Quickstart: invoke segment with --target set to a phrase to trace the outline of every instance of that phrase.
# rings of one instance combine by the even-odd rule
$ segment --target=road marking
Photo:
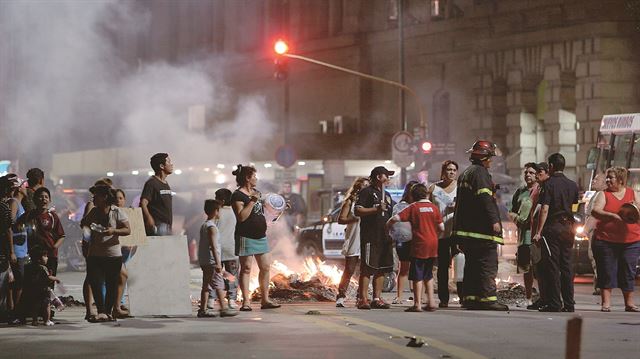
[[[336,332],[343,334],[368,343],[395,353],[404,358],[412,359],[415,358],[420,358],[433,359],[433,358],[415,349],[400,345],[360,331],[352,329],[342,325],[337,324],[321,319],[316,316],[308,316],[302,315],[301,318],[306,321]]]
[[[436,339],[419,335],[431,346],[461,359],[488,359],[487,357],[460,347],[443,342]],[[399,336],[403,337],[408,336],[414,336],[416,335],[399,329],[368,321],[363,319],[342,315],[342,317],[348,321],[368,327],[395,336]]]

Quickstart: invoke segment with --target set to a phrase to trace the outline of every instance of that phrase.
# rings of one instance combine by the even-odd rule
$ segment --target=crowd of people
[[[456,283],[462,307],[471,310],[508,310],[507,306],[498,302],[495,281],[498,269],[498,245],[503,244],[502,224],[496,199],[497,188],[489,173],[493,157],[500,154],[497,146],[488,141],[477,141],[469,150],[471,164],[458,176],[458,163],[450,160],[442,164],[440,181],[429,186],[413,181],[407,183],[401,200],[396,204],[386,189],[394,172],[380,166],[373,169],[368,177],[357,178],[345,196],[337,222],[346,225],[344,246],[345,268],[338,290],[336,307],[344,307],[350,279],[359,269],[357,309],[387,309],[391,306],[381,298],[385,274],[394,270],[394,254],[399,262],[398,289],[394,304],[403,303],[404,279],[412,282],[413,303],[406,312],[432,311],[449,306],[449,269],[453,259],[464,260],[464,274]],[[204,219],[199,231],[198,260],[203,276],[198,318],[236,316],[237,276],[242,297],[241,311],[251,311],[252,293],[249,287],[254,257],[257,264],[261,309],[273,309],[281,307],[269,298],[271,257],[261,192],[257,190],[257,171],[253,166],[237,165],[233,172],[237,185],[235,192],[225,188],[215,191],[215,198],[203,201]],[[513,195],[510,217],[519,229],[517,264],[524,277],[527,309],[549,312],[573,312],[575,308],[571,252],[574,238],[574,212],[579,201],[578,185],[564,175],[565,158],[555,152],[543,163],[524,164],[524,184]],[[28,171],[26,185],[13,173],[0,178],[0,288],[7,299],[10,324],[25,324],[28,317],[35,326],[42,317],[44,325],[53,325],[51,308],[58,264],[58,249],[66,237],[56,211],[50,209],[51,193],[44,185],[44,171],[34,168]],[[87,321],[104,322],[128,316],[123,294],[128,274],[125,265],[137,248],[121,245],[119,237],[130,235],[132,230],[125,209],[125,192],[114,187],[110,178],[101,178],[89,190],[93,198],[86,206],[80,225],[84,230],[83,251],[87,264],[87,273],[83,289]],[[592,246],[603,312],[611,311],[611,289],[621,288],[626,312],[639,312],[633,298],[636,265],[640,252],[640,225],[633,211],[640,202],[640,194],[625,186],[628,175],[626,168],[614,167],[606,171],[606,187],[596,194],[589,206],[586,232],[592,234]],[[172,235],[172,191],[166,178],[174,171],[169,154],[159,153],[151,157],[150,164],[154,173],[143,186],[140,202],[146,234],[150,236]],[[288,203],[288,226],[294,228],[303,222],[304,201],[293,196],[290,186],[282,192]],[[439,305],[434,300],[434,265],[437,269]],[[540,298],[533,303],[533,286],[536,279]],[[221,311],[213,311],[212,298],[217,298]],[[369,285],[373,286],[373,297],[369,299]]]
[[[469,150],[471,165],[458,177],[458,163],[448,160],[442,164],[440,180],[428,187],[416,182],[409,182],[399,203],[394,203],[385,188],[394,172],[382,167],[375,167],[369,178],[358,178],[349,190],[341,210],[339,222],[347,225],[343,253],[346,259],[336,306],[344,307],[345,292],[360,260],[359,288],[356,307],[360,309],[387,309],[391,306],[380,297],[383,275],[392,270],[394,250],[398,260],[398,293],[392,304],[402,303],[403,288],[402,281],[407,277],[413,284],[414,305],[405,310],[411,312],[436,310],[433,295],[433,265],[437,264],[439,308],[447,308],[449,304],[449,274],[453,257],[464,262],[464,275],[455,283],[462,307],[471,310],[508,310],[507,306],[498,302],[495,282],[498,270],[498,245],[503,244],[503,231],[496,198],[497,189],[488,171],[494,156],[499,155],[498,147],[488,141],[477,141]],[[550,154],[547,162],[524,164],[524,185],[515,191],[509,216],[519,229],[517,256],[518,271],[523,271],[526,301],[518,305],[543,312],[574,312],[575,307],[572,266],[572,249],[576,235],[574,217],[579,201],[578,185],[564,175],[565,157],[559,153]],[[601,311],[611,311],[611,292],[613,288],[621,288],[626,312],[638,312],[633,297],[637,261],[640,254],[640,225],[635,211],[640,203],[639,194],[625,186],[628,173],[624,168],[614,167],[606,170],[606,188],[601,189],[590,203],[586,232],[591,233],[596,275],[595,284],[601,294]],[[533,302],[533,286],[537,279],[539,298]],[[368,300],[368,287],[373,276],[373,300]],[[626,216],[620,209],[626,206],[631,215]],[[423,287],[427,300],[422,300]]]

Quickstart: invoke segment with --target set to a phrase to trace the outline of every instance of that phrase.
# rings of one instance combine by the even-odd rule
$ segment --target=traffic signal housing
[[[431,157],[432,143],[429,141],[418,139],[417,143],[416,143],[414,148],[416,149],[414,154],[415,156],[415,169],[418,171],[429,170],[431,166]]]
[[[289,48],[287,42],[279,38],[274,44],[274,51],[276,55],[274,59],[275,70],[274,71],[274,78],[281,80],[285,80],[288,76],[288,64],[287,59],[284,55],[288,54]]]

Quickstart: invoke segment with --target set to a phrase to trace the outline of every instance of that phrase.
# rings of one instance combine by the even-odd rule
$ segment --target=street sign
[[[275,157],[277,163],[281,166],[285,168],[291,167],[296,163],[297,159],[297,154],[293,146],[289,145],[282,145],[276,150]]]
[[[294,168],[290,168],[286,169],[275,169],[274,175],[275,182],[278,183],[288,182],[295,183],[297,179],[296,169]]]
[[[454,143],[433,143],[432,146],[431,152],[433,155],[450,156],[455,156],[456,154],[456,144]]]
[[[410,166],[414,159],[414,155],[412,150],[413,142],[413,136],[409,132],[403,131],[398,131],[392,138],[392,159],[398,167],[404,168]]]

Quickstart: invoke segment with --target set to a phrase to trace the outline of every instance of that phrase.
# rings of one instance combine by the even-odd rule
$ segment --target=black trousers
[[[558,309],[564,308],[573,309],[575,305],[574,296],[573,274],[571,265],[573,241],[569,237],[573,236],[571,230],[570,224],[564,224],[557,221],[545,225],[542,234],[546,241],[541,243],[542,247],[542,258],[541,260],[543,287],[540,289],[544,291],[542,295],[545,304],[553,308]]]
[[[496,286],[495,280],[498,270],[498,264],[497,243],[489,240],[479,239],[462,238],[463,251],[465,255],[465,263],[463,284],[465,300],[472,301],[493,302],[497,301]]]
[[[107,257],[89,256],[87,259],[87,274],[92,291],[97,310],[99,314],[103,314],[111,315],[114,305],[119,299],[117,296],[117,289],[122,263],[122,257]],[[106,291],[105,298],[102,297],[102,283],[104,282],[106,286]]]
[[[438,267],[437,275],[438,285],[438,297],[441,303],[449,303],[449,289],[448,285],[449,281],[449,269],[452,257],[458,252],[451,238],[442,238],[438,240],[438,261],[437,259]]]

